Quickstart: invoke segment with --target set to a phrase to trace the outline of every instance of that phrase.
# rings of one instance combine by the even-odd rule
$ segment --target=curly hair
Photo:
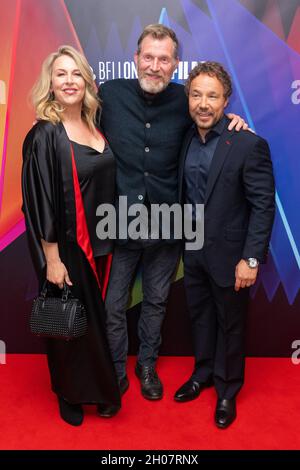
[[[224,90],[224,96],[226,100],[232,93],[232,84],[230,76],[228,73],[220,63],[211,61],[207,61],[205,62],[199,62],[191,71],[187,80],[185,84],[185,91],[188,97],[189,94],[191,83],[195,78],[201,74],[208,75],[211,77],[215,77],[222,83]]]

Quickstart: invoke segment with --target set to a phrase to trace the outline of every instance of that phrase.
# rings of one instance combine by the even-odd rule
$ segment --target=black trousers
[[[245,330],[246,314],[249,295],[249,289],[245,288],[235,292],[234,286],[226,287],[221,287],[216,284],[209,272],[209,268],[202,250],[198,251],[186,251],[184,257],[184,280],[187,302],[192,325],[193,342],[195,357],[195,367],[192,377],[199,382],[205,382],[213,378],[218,397],[222,399],[231,399],[235,397],[242,386],[244,381],[245,351]]]
[[[138,325],[138,334],[140,345],[137,360],[142,365],[154,365],[158,355],[159,347],[161,343],[161,327],[165,315],[167,300],[172,280],[178,261],[181,250],[181,242],[169,244],[165,242],[154,243],[150,241],[131,241],[124,245],[117,245],[114,252],[110,278],[105,304],[107,317],[107,335],[112,357],[118,377],[122,378],[126,372],[126,362],[128,350],[128,339],[126,314],[131,286],[138,263],[142,262],[142,282],[143,298]]]

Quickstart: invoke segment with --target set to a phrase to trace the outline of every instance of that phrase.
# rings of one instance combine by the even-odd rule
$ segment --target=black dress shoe
[[[110,418],[116,415],[120,409],[120,406],[109,404],[98,404],[97,407],[98,414],[102,417],[106,418]]]
[[[119,380],[119,385],[121,396],[125,394],[129,387],[129,383],[127,375],[126,375]]]
[[[201,391],[205,388],[209,387],[213,385],[213,381],[203,382],[199,382],[191,378],[186,382],[176,391],[174,396],[174,400],[178,402],[185,402],[190,401],[195,399],[199,396]]]
[[[60,415],[63,420],[69,424],[74,426],[78,426],[82,424],[84,415],[83,412],[82,406],[79,404],[71,404],[69,403],[61,397],[58,397]]]
[[[226,428],[235,420],[236,416],[236,404],[235,399],[218,399],[216,407],[215,416],[215,424],[220,428],[224,429]]]
[[[135,370],[136,376],[139,378],[141,386],[141,392],[144,398],[151,400],[158,400],[162,398],[163,394],[163,387],[161,382],[155,370],[154,366],[144,366],[137,363]]]

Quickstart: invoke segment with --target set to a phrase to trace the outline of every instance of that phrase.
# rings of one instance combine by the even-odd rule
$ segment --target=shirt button
[[[150,150],[150,148],[149,147],[145,147],[145,152],[147,152],[147,154]]]
[[[145,125],[147,129],[148,127],[148,130],[151,126],[151,124],[147,122]]]
[[[145,177],[149,176],[149,173],[148,172],[144,172],[144,176],[147,176]]]
[[[143,200],[143,195],[138,195],[138,199],[141,200]]]

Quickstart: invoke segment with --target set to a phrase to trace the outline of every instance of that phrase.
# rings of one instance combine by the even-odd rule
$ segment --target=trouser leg
[[[215,351],[216,347],[216,312],[214,303],[212,290],[209,282],[209,278],[205,270],[199,261],[200,253],[190,252],[186,251],[184,259],[184,283],[188,310],[191,321],[193,344],[195,359],[195,368],[192,377],[199,382],[206,382],[212,379],[213,375]]]
[[[217,393],[219,398],[233,399],[236,396],[243,384],[244,380],[245,354],[245,328],[247,307],[249,296],[249,288],[244,288],[236,292],[233,287],[220,287],[211,279],[211,285],[214,295],[217,317],[217,340],[214,369],[214,380]]]
[[[107,336],[112,357],[118,377],[123,378],[126,372],[126,362],[128,350],[128,337],[126,311],[127,311],[130,288],[142,251],[138,249],[129,249],[125,246],[116,246],[113,258],[110,277],[105,304],[107,317],[106,325],[107,329]]]
[[[138,324],[138,333],[140,344],[138,355],[138,362],[143,366],[154,365],[158,355],[159,347],[161,343],[161,327],[165,314],[167,301],[173,276],[178,263],[181,247],[180,243],[169,244],[165,243],[144,248],[142,261],[143,265],[142,283],[143,291],[143,299],[140,317]]]

